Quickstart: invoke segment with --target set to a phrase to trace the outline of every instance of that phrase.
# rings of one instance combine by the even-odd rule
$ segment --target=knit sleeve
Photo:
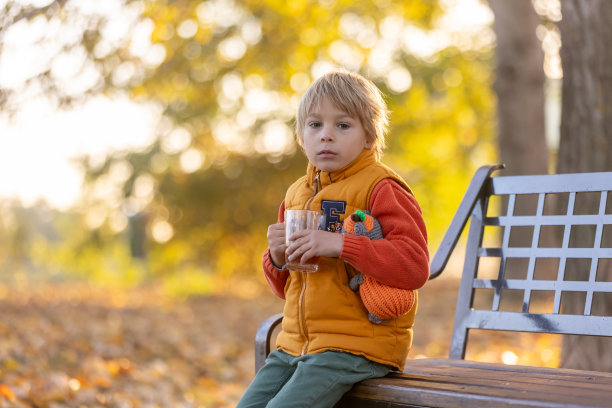
[[[275,266],[272,261],[269,248],[267,248],[262,257],[262,263],[264,275],[273,293],[281,299],[285,299],[284,288],[289,275],[288,269],[280,269]],[[284,211],[285,205],[283,200],[280,207],[277,222],[280,223],[284,222]]]
[[[384,179],[375,186],[370,199],[370,209],[372,216],[376,218],[382,227],[384,238],[379,240],[371,240],[367,237],[344,234],[343,247],[340,257],[359,271],[386,285],[404,289],[417,289],[424,285],[429,276],[429,258],[426,229],[419,205],[414,196],[405,190],[397,183],[391,179]]]

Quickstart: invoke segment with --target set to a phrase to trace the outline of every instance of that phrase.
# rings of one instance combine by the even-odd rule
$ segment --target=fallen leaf
[[[4,384],[0,384],[0,395],[4,398],[12,402],[13,402],[17,399],[16,398],[13,392],[9,386]]]

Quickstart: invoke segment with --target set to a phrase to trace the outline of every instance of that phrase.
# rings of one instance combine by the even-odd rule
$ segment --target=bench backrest
[[[457,302],[450,357],[457,359],[464,358],[469,330],[473,329],[612,336],[612,315],[600,312],[606,308],[596,307],[598,302],[611,302],[612,285],[612,172],[525,176],[489,177],[497,166],[485,166],[477,172],[432,263],[432,279],[441,272],[469,217],[470,221],[464,265]],[[579,311],[561,306],[563,296],[582,299],[585,305]],[[596,202],[591,211],[576,211],[576,202],[585,198]],[[507,298],[515,298],[518,293],[518,310],[499,306]],[[551,307],[542,309],[535,299],[541,299],[543,294],[550,298]],[[525,199],[532,202],[533,211],[516,210]],[[485,302],[475,300],[484,293],[488,295]],[[582,277],[568,270],[583,269]],[[557,243],[551,241],[555,236],[559,238]],[[548,205],[555,200],[555,206]]]

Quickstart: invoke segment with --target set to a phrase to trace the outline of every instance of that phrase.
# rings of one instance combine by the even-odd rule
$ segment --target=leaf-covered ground
[[[233,407],[253,376],[253,338],[258,325],[265,317],[282,310],[282,302],[267,294],[251,299],[218,295],[185,299],[171,298],[154,289],[109,292],[104,289],[73,285],[54,285],[25,290],[16,290],[0,285],[0,407],[113,407],[120,408],[143,407]],[[430,282],[421,292],[414,346],[409,357],[442,357],[447,355],[454,310],[456,280],[442,280]],[[472,354],[498,362],[510,343],[514,348],[522,346],[515,336]],[[522,359],[519,363],[534,363]]]
[[[115,293],[85,287],[53,286],[25,292],[1,288],[0,299],[0,407],[222,407],[234,405],[253,375],[253,353],[252,340],[261,317],[279,311],[281,304],[271,297],[258,301],[214,296],[185,300],[170,299],[152,291],[143,290]]]

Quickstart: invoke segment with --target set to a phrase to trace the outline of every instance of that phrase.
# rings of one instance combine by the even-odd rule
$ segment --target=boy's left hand
[[[303,230],[296,233],[290,237],[291,243],[286,250],[287,260],[290,262],[300,259],[301,264],[307,263],[311,258],[319,256],[330,257],[339,257],[342,251],[343,239],[342,234],[319,230]]]

